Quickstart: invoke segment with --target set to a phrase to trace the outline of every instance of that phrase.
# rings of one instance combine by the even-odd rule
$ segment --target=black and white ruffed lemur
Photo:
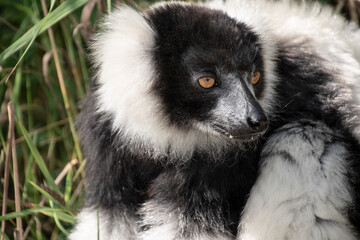
[[[343,240],[358,239],[360,230],[360,30],[328,9],[317,5],[285,1],[243,0],[228,0],[196,4],[179,2],[159,3],[142,12],[121,5],[104,19],[101,32],[95,36],[91,47],[95,73],[91,83],[91,91],[84,101],[77,123],[82,147],[86,160],[86,197],[76,225],[69,237],[73,240],[99,239],[174,239],[301,240]]]

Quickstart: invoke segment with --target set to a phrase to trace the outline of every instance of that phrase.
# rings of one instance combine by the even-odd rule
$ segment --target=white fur
[[[210,134],[204,129],[197,128],[185,131],[170,125],[167,119],[162,112],[162,108],[158,98],[150,92],[155,75],[151,52],[154,45],[155,33],[140,13],[128,7],[121,7],[109,15],[102,24],[104,31],[96,36],[92,45],[94,62],[98,71],[97,75],[101,87],[96,91],[99,101],[98,111],[111,113],[113,120],[113,127],[115,131],[125,131],[124,136],[129,140],[129,147],[133,146],[138,149],[149,149],[150,153],[156,156],[166,155],[170,154],[172,159],[185,160],[191,156],[194,150],[213,149],[215,154],[220,154],[222,145],[225,149],[227,144],[222,136],[217,136]]]
[[[97,211],[96,209],[85,208],[78,214],[76,227],[72,231],[68,239],[71,240],[98,240],[98,235],[100,240],[117,240],[122,239],[131,240],[136,239],[137,231],[137,227],[135,222],[132,218],[127,216],[123,216],[119,217],[111,216],[111,213],[101,210]]]
[[[304,240],[321,240],[325,239],[338,240],[356,240],[346,217],[346,210],[351,203],[351,196],[348,188],[349,184],[346,177],[347,164],[345,160],[347,152],[343,143],[337,142],[326,144],[327,141],[332,141],[334,134],[331,130],[320,124],[315,127],[303,126],[296,124],[289,124],[283,127],[290,129],[271,136],[264,148],[260,174],[251,192],[242,217],[240,226],[238,240],[275,240],[279,239]],[[285,152],[290,154],[295,162],[292,162],[281,154]],[[317,223],[316,217],[323,219]]]
[[[253,190],[245,209],[241,224],[240,240],[264,239],[269,240],[289,238],[294,239],[355,239],[346,219],[341,211],[351,200],[343,173],[347,167],[342,158],[345,150],[341,143],[331,145],[329,156],[323,158],[325,168],[323,173],[319,174],[318,154],[324,149],[324,136],[331,136],[331,130],[321,127],[313,135],[314,145],[299,140],[299,135],[279,134],[270,140],[265,151],[273,149],[290,150],[296,160],[296,164],[287,163],[281,156],[275,155],[266,158],[261,170],[261,174]],[[121,7],[108,16],[103,24],[104,31],[96,37],[92,47],[95,65],[100,86],[96,93],[99,100],[98,111],[112,114],[114,131],[124,131],[130,146],[147,149],[154,155],[171,155],[171,159],[188,159],[196,149],[205,151],[211,149],[220,155],[230,143],[223,138],[209,133],[209,129],[202,125],[188,131],[183,131],[169,125],[168,120],[164,115],[158,98],[150,92],[155,77],[153,60],[151,55],[156,35],[140,13],[126,7]],[[218,0],[204,5],[218,9],[222,9],[231,16],[249,25],[259,35],[264,53],[266,80],[265,98],[260,102],[267,114],[271,114],[275,93],[273,87],[277,80],[274,61],[278,41],[305,42],[304,47],[324,60],[324,68],[337,74],[336,77],[357,93],[348,93],[356,104],[360,104],[360,53],[360,33],[355,31],[353,26],[348,26],[340,16],[333,16],[330,10],[316,7],[311,9],[306,6],[294,6],[283,1],[273,2],[262,0],[229,0],[225,2]],[[156,226],[140,235],[140,239],[170,239],[178,234],[179,218],[181,214],[172,213],[167,207],[154,205],[151,210],[144,210],[145,216],[144,223],[150,223]],[[79,216],[79,223],[69,239],[96,239],[97,219],[95,210],[84,209]],[[128,222],[120,218],[112,232],[104,226],[108,223],[106,213],[100,213],[100,236],[104,239],[113,239],[121,237],[132,239],[134,228],[124,229]],[[212,239],[204,233],[198,233],[198,239]],[[320,224],[315,222],[315,215],[326,220]],[[353,129],[354,134],[360,141],[360,129]],[[217,239],[227,239],[220,235]],[[334,100],[329,99],[329,105]]]
[[[149,229],[143,232],[139,235],[139,239],[144,240],[155,240],[159,239],[160,240],[173,239],[176,237],[178,228],[177,217],[175,211],[169,206],[162,205],[162,206],[151,201],[145,203],[140,211],[142,218],[141,225],[146,225],[151,226]]]
[[[180,211],[170,204],[168,205],[156,203],[155,201],[150,201],[145,203],[140,212],[142,218],[141,225],[146,225],[151,226],[148,230],[141,232],[139,236],[139,240],[171,240],[175,239],[190,240],[228,240],[232,239],[229,234],[223,233],[219,233],[211,235],[205,231],[196,231],[190,232],[191,236],[184,236],[182,231],[184,227],[189,226],[189,223],[185,223],[184,216]]]
[[[109,15],[103,23],[104,32],[97,36],[92,47],[95,65],[98,69],[98,76],[100,87],[97,93],[99,100],[99,111],[110,112],[114,118],[113,127],[116,131],[122,129],[129,140],[130,145],[151,149],[153,155],[166,155],[170,154],[172,158],[185,160],[189,158],[195,149],[205,150],[212,149],[225,149],[228,144],[222,137],[215,134],[200,124],[195,124],[193,129],[186,131],[181,130],[169,125],[168,119],[162,112],[160,100],[150,92],[155,76],[152,52],[156,35],[141,14],[127,7],[121,7]],[[359,43],[351,39],[356,38],[360,33],[355,33],[353,29],[345,24],[341,18],[332,17],[330,11],[326,9],[319,14],[320,10],[316,7],[310,10],[306,7],[294,7],[290,4],[270,2],[262,0],[252,1],[224,1],[219,0],[204,4],[211,8],[222,9],[231,16],[243,22],[252,28],[260,37],[265,63],[265,96],[260,102],[266,113],[271,115],[275,93],[273,87],[277,80],[274,60],[277,48],[277,41],[284,40],[297,42],[310,38],[309,45],[310,50],[327,60],[328,65],[323,67],[337,70],[338,76],[342,78],[351,89],[358,89],[360,93]],[[352,98],[360,105],[360,94],[354,94]],[[360,141],[360,129],[352,129],[356,136]],[[167,3],[160,3],[152,8],[156,8]]]

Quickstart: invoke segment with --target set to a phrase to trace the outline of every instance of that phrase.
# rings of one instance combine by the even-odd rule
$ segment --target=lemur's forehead
[[[189,47],[207,50],[212,50],[215,56],[220,50],[224,51],[228,54],[236,55],[240,54],[245,57],[254,55],[257,51],[258,36],[246,25],[230,17],[222,11],[191,4],[178,3],[180,4],[162,4],[148,11],[145,15],[155,31],[157,36],[156,45],[160,48],[167,48],[173,53],[186,51]]]
[[[182,62],[190,69],[195,70],[199,70],[206,69],[216,71],[233,73],[239,71],[252,71],[262,65],[257,62],[261,60],[259,56],[259,48],[256,47],[252,48],[243,49],[238,52],[227,49],[223,49],[219,48],[210,49],[198,47],[192,47],[185,51],[182,57]]]

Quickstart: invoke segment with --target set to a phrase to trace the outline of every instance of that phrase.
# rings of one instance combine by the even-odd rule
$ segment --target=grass
[[[32,0],[0,0],[0,164],[2,212],[1,222],[2,239],[64,239],[75,221],[75,217],[81,206],[84,193],[84,165],[87,160],[82,158],[74,123],[78,111],[77,104],[89,90],[88,80],[90,76],[86,44],[91,33],[95,30],[96,20],[109,10],[116,2],[109,0],[60,0],[56,1]],[[136,1],[136,5],[145,6],[150,2]],[[347,11],[350,18],[354,13]],[[347,5],[339,6],[345,10]],[[336,1],[327,1],[336,5]]]
[[[4,239],[64,239],[75,220],[75,216],[81,205],[84,185],[84,174],[83,167],[85,162],[82,158],[74,124],[74,119],[78,110],[76,105],[88,90],[89,69],[86,46],[87,36],[92,30],[96,19],[108,9],[107,2],[82,0],[70,1],[47,1],[15,0],[15,1],[0,1],[0,28],[3,33],[0,37],[0,65],[2,69],[0,76],[0,104],[1,108],[0,121],[0,170],[3,184],[0,196],[3,200],[2,229]]]

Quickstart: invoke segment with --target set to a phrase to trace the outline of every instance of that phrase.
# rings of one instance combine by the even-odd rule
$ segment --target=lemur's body
[[[360,80],[360,44],[350,38],[359,37],[360,33],[326,11],[322,13],[308,12],[316,10],[282,3],[260,1],[214,2],[206,6],[172,3],[155,6],[142,15],[128,8],[117,10],[105,20],[105,31],[97,37],[93,46],[95,65],[98,71],[92,83],[92,91],[87,98],[78,121],[80,137],[87,163],[87,197],[76,228],[70,239],[96,239],[98,210],[100,235],[104,239],[340,239],[356,239],[360,226],[359,212],[360,110],[359,84]],[[350,39],[341,38],[346,33]],[[261,12],[270,8],[268,13]],[[292,182],[292,176],[298,178]]]

